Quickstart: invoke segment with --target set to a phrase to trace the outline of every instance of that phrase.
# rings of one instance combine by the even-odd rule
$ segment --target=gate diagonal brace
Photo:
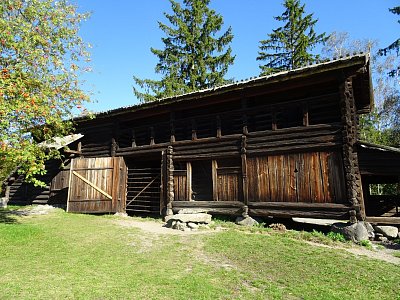
[[[105,196],[109,199],[112,200],[112,196],[108,194],[108,193],[104,191],[100,188],[95,185],[91,182],[75,171],[71,172],[80,179],[86,183],[97,191],[101,193],[101,194]]]

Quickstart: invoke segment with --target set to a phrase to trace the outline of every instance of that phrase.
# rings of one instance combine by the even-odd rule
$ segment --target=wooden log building
[[[398,182],[400,174],[400,150],[361,142],[358,138],[359,115],[370,112],[373,105],[373,98],[368,55],[357,55],[294,70],[257,78],[143,104],[116,109],[96,114],[95,118],[79,117],[75,119],[76,129],[83,137],[69,144],[69,149],[64,151],[66,158],[66,167],[60,170],[54,163],[49,163],[45,180],[49,185],[44,189],[35,189],[21,183],[21,178],[9,176],[6,190],[12,203],[64,203],[70,212],[99,213],[125,211],[137,214],[144,213],[167,214],[186,208],[202,208],[213,214],[239,215],[246,211],[251,216],[334,218],[339,219],[372,219],[376,222],[398,222],[400,216],[398,211],[399,203],[397,196],[379,197],[369,193],[369,184]]]

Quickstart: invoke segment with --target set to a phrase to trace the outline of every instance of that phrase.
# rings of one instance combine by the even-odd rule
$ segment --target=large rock
[[[9,199],[6,197],[1,197],[0,200],[0,208],[7,208],[7,204]]]
[[[183,223],[193,222],[194,223],[202,223],[209,224],[211,221],[212,216],[210,214],[202,213],[197,213],[195,214],[177,214],[165,217],[165,222],[175,221],[179,221]]]
[[[370,240],[374,240],[375,236],[375,231],[373,227],[369,222],[362,222],[360,223],[364,223],[365,226],[367,230],[368,234]]]
[[[186,209],[182,209],[178,211],[178,214],[193,214],[204,213],[208,213],[208,210],[207,209],[199,208],[184,208]]]
[[[331,228],[332,231],[338,233],[342,233],[345,238],[354,242],[357,243],[364,240],[369,240],[369,234],[367,229],[364,223],[362,222],[352,224],[348,223],[334,223]]]
[[[251,227],[258,224],[258,222],[252,218],[251,217],[247,217],[239,216],[238,218],[237,216],[235,223],[242,226],[246,226]]]
[[[399,231],[397,227],[389,226],[375,226],[375,231],[379,233],[382,233],[385,237],[392,238],[397,238]]]

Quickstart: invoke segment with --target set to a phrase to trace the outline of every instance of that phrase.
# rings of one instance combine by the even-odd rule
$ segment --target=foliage
[[[0,195],[2,192],[2,183],[10,174],[16,167],[16,166],[12,161],[4,160],[0,160]]]
[[[374,89],[373,94],[375,105],[370,114],[360,116],[360,134],[361,140],[367,141],[373,143],[398,147],[400,143],[399,128],[397,124],[400,124],[399,116],[400,108],[400,97],[397,78],[388,76],[388,74],[398,63],[398,58],[394,55],[387,55],[385,58],[380,55],[377,41],[365,39],[363,40],[351,39],[347,32],[335,32],[330,35],[322,51],[324,55],[329,58],[334,58],[341,57],[361,52],[370,53],[370,64]]]
[[[270,34],[268,34],[268,39],[260,41],[258,61],[266,61],[265,65],[260,65],[261,75],[265,75],[297,68],[313,63],[319,60],[321,56],[310,53],[317,45],[326,41],[327,37],[325,33],[317,34],[314,29],[317,19],[313,19],[313,14],[305,15],[305,5],[301,5],[300,0],[285,0],[283,5],[286,9],[281,16],[274,17],[278,21],[284,22],[284,26],[276,29]]]
[[[88,59],[87,48],[78,34],[80,24],[87,18],[87,14],[78,13],[76,7],[70,4],[65,0],[56,1],[50,0],[2,0],[0,4],[0,153],[0,159],[7,165],[18,164],[22,173],[26,173],[26,179],[37,184],[35,176],[44,172],[43,161],[47,158],[56,156],[58,151],[46,151],[38,145],[38,141],[50,139],[55,136],[62,136],[69,132],[71,123],[63,121],[70,118],[72,109],[80,106],[82,102],[88,99],[79,86],[77,78],[79,72],[84,70],[84,60]]]
[[[360,245],[366,248],[371,250],[372,249],[372,245],[370,241],[368,240],[362,240],[358,243],[360,243]]]
[[[145,102],[198,90],[217,86],[226,82],[224,78],[229,66],[233,64],[234,58],[232,51],[229,45],[233,38],[231,26],[222,35],[217,36],[223,25],[223,17],[208,7],[211,0],[184,0],[182,5],[174,0],[170,0],[173,14],[163,13],[172,26],[159,22],[159,27],[167,35],[161,39],[165,46],[163,50],[151,48],[151,52],[159,58],[154,71],[162,76],[161,80],[141,79],[133,76],[137,87],[134,87],[134,93],[140,100]],[[144,88],[144,92],[139,91]]]
[[[327,237],[333,240],[333,241],[342,242],[346,242],[346,239],[343,234],[334,232],[333,233],[332,231],[327,233]]]
[[[390,53],[394,51],[398,54],[400,50],[400,38],[399,38],[385,48],[379,50],[379,54],[385,56],[389,55]],[[389,72],[390,76],[398,77],[400,68],[400,65],[398,65]],[[392,13],[396,15],[400,15],[400,6],[396,6],[398,7],[391,8],[388,10]],[[399,22],[400,24],[400,21],[398,21]]]

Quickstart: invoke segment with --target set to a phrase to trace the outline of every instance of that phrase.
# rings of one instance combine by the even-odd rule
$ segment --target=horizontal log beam
[[[244,206],[244,203],[237,201],[173,201],[172,203],[173,207],[180,208],[240,208]]]
[[[327,135],[326,136],[312,137],[311,138],[299,137],[297,139],[285,140],[283,136],[281,140],[270,142],[261,140],[257,143],[253,142],[248,144],[247,150],[251,150],[261,148],[280,148],[284,146],[292,147],[293,146],[300,146],[304,145],[305,146],[309,145],[311,146],[317,144],[329,143],[340,144],[341,140],[341,136]]]
[[[400,217],[368,217],[367,215],[366,220],[366,221],[371,223],[378,224],[398,225],[400,225]]]
[[[331,203],[316,203],[296,202],[249,202],[248,204],[249,208],[273,208],[280,209],[284,208],[291,209],[301,209],[305,210],[310,209],[322,209],[342,211],[346,211],[354,209],[358,210],[358,207],[351,206],[343,204]]]
[[[299,217],[313,218],[332,219],[349,219],[349,212],[339,211],[329,211],[321,209],[304,210],[286,209],[269,209],[253,208],[249,208],[249,216],[272,217],[286,218]]]
[[[230,152],[212,153],[202,154],[182,155],[174,155],[173,158],[178,160],[195,159],[202,159],[221,158],[234,157],[240,155],[240,152],[238,151]]]
[[[293,127],[287,128],[274,130],[274,131],[270,130],[251,132],[247,134],[248,137],[267,136],[281,135],[295,133],[304,132],[308,132],[324,130],[334,131],[338,130],[342,128],[340,124],[338,123],[334,123],[330,124],[313,125],[305,126]]]
[[[333,150],[339,148],[340,148],[341,144],[338,142],[336,143],[328,142],[326,143],[319,143],[308,145],[310,144],[302,145],[294,145],[283,147],[278,147],[270,149],[257,149],[247,150],[247,154],[250,155],[259,155],[264,154],[269,155],[273,154],[292,153],[296,153],[300,151],[307,151],[314,150],[312,151],[331,149],[329,150]]]

